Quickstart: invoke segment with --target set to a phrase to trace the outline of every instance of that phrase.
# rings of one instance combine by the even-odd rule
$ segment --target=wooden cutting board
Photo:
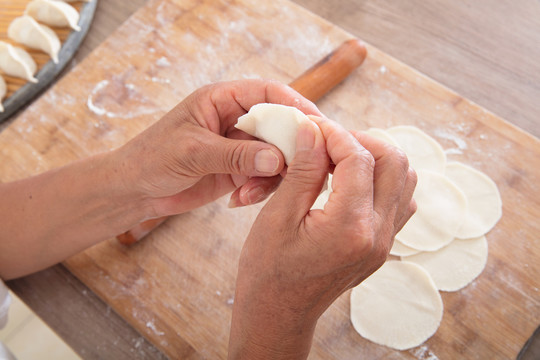
[[[288,82],[351,36],[342,30],[286,0],[267,2],[251,0],[151,0],[110,38],[17,118],[0,136],[0,181],[6,182],[32,175],[121,145],[154,122],[179,101],[198,87],[214,81],[261,77]],[[411,350],[399,352],[368,342],[354,332],[349,320],[349,291],[338,299],[319,321],[310,359],[328,359],[391,358],[395,359],[514,358],[540,321],[540,198],[540,141],[369,45],[368,56],[363,66],[318,104],[325,114],[352,129],[410,124],[420,127],[437,139],[447,150],[450,159],[462,161],[484,171],[498,183],[504,204],[502,220],[488,235],[489,257],[486,269],[476,281],[459,292],[442,294],[445,310],[441,326],[435,335],[423,345]],[[225,198],[197,210],[171,218],[142,242],[128,248],[111,239],[66,261],[65,265],[122,316],[172,359],[226,358],[238,256],[245,237],[260,208],[228,209]]]

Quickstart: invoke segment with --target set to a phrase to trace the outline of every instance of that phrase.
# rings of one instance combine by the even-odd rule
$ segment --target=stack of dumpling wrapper
[[[484,269],[487,261],[488,249],[486,235],[502,217],[502,202],[496,183],[485,174],[460,162],[447,162],[445,151],[439,143],[419,129],[412,126],[397,126],[386,130],[371,128],[366,133],[403,150],[406,154],[412,168],[416,170],[418,181],[413,197],[417,203],[417,211],[396,237],[390,253],[400,257],[400,261],[392,260],[387,262],[369,278],[351,291],[351,320],[356,330],[364,337],[374,342],[401,350],[408,349],[420,345],[435,333],[442,318],[442,300],[437,291],[458,291],[472,282]],[[410,315],[421,308],[415,316]],[[426,291],[417,291],[420,286]]]

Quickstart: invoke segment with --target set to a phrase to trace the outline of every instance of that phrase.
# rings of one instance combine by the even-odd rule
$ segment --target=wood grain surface
[[[454,73],[445,84],[465,94],[469,87],[487,97],[487,107],[493,110],[497,106],[510,113],[507,119],[538,134],[537,109],[538,88],[533,86],[539,81],[522,81],[514,76],[515,69],[508,67],[497,67],[496,76],[476,76],[476,74],[491,74],[489,68],[497,66],[493,56],[489,56],[491,48],[485,46],[480,37],[463,36],[456,42],[457,34],[466,34],[472,30],[486,37],[499,27],[498,14],[510,15],[514,29],[518,29],[517,41],[523,45],[520,49],[505,54],[505,62],[513,59],[518,63],[531,52],[522,50],[533,48],[539,32],[533,30],[538,27],[535,22],[538,3],[524,1],[516,2],[510,8],[502,2],[493,3],[483,13],[481,22],[445,15],[459,10],[460,4],[448,2],[436,12],[423,2],[411,2],[423,9],[422,26],[406,26],[416,19],[415,12],[402,12],[392,18],[387,15],[394,2],[384,1],[350,2],[340,7],[334,4],[335,12],[331,12],[324,1],[314,1],[307,4],[320,14],[328,17],[362,37],[396,56],[406,60],[419,52],[418,47],[411,48],[406,42],[396,40],[396,36],[415,38],[415,45],[428,47],[439,39],[445,44],[437,49],[440,56],[428,55],[413,65],[441,81],[438,69],[444,74],[448,63],[457,67],[473,69],[471,77],[464,77],[459,73]],[[155,358],[160,357],[128,327],[104,304],[60,266],[23,279],[11,282],[10,286],[60,333],[85,358]],[[93,31],[78,55],[76,64],[134,10],[146,1],[135,0],[128,2],[112,1],[100,2]],[[523,160],[517,162],[509,182],[523,187],[534,190],[530,182],[530,168],[538,163],[526,164]],[[510,89],[530,106],[515,106],[515,102],[502,100],[483,88],[484,80],[489,86]],[[517,209],[524,211],[524,205],[519,203],[525,200],[525,204],[533,203],[531,216],[522,221],[530,221],[527,229],[539,230],[533,216],[538,214],[538,201],[534,196],[530,199],[523,199],[523,193],[514,200]],[[523,263],[523,250],[516,251],[520,253],[509,256],[513,262],[512,269],[521,266],[533,267],[530,272],[538,278],[538,270],[533,264]],[[507,205],[505,200],[505,221],[520,224],[518,212]],[[507,286],[496,291],[498,295],[508,287],[522,290],[523,282],[506,278]],[[538,245],[536,238],[526,238],[527,230],[518,230],[517,234],[535,250]],[[85,320],[85,332],[76,331],[80,310],[90,314]],[[461,47],[476,50],[473,61],[459,54]],[[523,316],[516,308],[519,304],[499,311],[507,311],[518,317],[518,325]],[[449,26],[439,27],[437,32],[430,31],[426,24],[444,22]],[[538,71],[533,62],[527,60],[527,70],[533,78]],[[503,123],[496,127],[501,132],[520,133]],[[462,331],[472,338],[471,342],[480,341],[473,328]],[[467,5],[473,12],[482,8],[482,1]],[[537,311],[538,292],[531,288],[530,295],[537,305],[532,309]],[[82,304],[79,311],[66,311],[70,304]],[[31,173],[53,166],[54,161],[43,166],[36,166]],[[515,235],[505,231],[503,236],[508,236],[507,242],[515,241]],[[424,353],[417,353],[415,357],[426,358],[431,350],[426,348]],[[101,334],[96,341],[94,336],[84,336],[89,331]],[[354,9],[360,9],[355,13],[361,21],[354,22],[352,14]],[[491,268],[504,269],[505,263],[498,263]],[[520,329],[519,338],[523,337],[528,329]],[[498,158],[493,161],[487,161],[481,166],[497,163]],[[459,109],[469,102],[457,101]],[[28,169],[19,169],[18,173],[24,176]],[[333,110],[334,106],[330,104],[322,107]],[[465,82],[466,86],[460,90],[459,84]],[[514,350],[519,339],[514,337]],[[537,159],[537,150],[530,159]],[[465,341],[460,344],[465,348],[469,344]],[[507,213],[511,214],[511,220],[506,220]],[[515,19],[521,19],[522,28],[518,23]],[[468,302],[458,298],[465,306]],[[528,35],[522,37],[521,34],[528,31]],[[492,120],[484,120],[491,126]],[[513,328],[505,323],[504,328]],[[498,172],[497,166],[491,172]],[[527,126],[527,118],[532,119]],[[55,284],[48,287],[42,284]],[[533,148],[539,145],[533,142]],[[488,113],[486,117],[493,119]]]

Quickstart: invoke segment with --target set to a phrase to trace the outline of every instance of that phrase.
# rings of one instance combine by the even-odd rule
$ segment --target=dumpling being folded
[[[27,5],[25,14],[30,16],[40,22],[51,26],[62,27],[70,27],[76,31],[80,31],[80,27],[77,24],[79,20],[79,13],[74,7],[64,2],[53,0],[33,0]]]
[[[0,70],[8,75],[24,79],[37,84],[38,80],[34,76],[38,67],[30,55],[30,54],[23,49],[2,41],[0,41]]]
[[[15,18],[8,27],[8,37],[13,40],[28,47],[41,50],[48,54],[52,59],[54,63],[58,63],[58,56],[61,46],[60,40],[54,31],[48,27],[40,24],[30,16],[26,15]]]
[[[304,121],[311,121],[308,117],[295,107],[288,106],[277,104],[261,103],[252,106],[248,113],[238,118],[238,122],[235,127],[249,134],[276,146],[280,149],[284,156],[286,164],[290,164],[295,154],[296,142],[296,137],[300,123]]]

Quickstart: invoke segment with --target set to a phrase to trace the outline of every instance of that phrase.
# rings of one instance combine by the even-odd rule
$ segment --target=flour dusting
[[[449,148],[445,150],[446,154],[450,155],[451,154],[463,154],[463,150],[466,150],[468,147],[467,143],[460,137],[454,134],[449,132],[442,129],[439,129],[435,130],[435,135],[439,137],[450,141],[452,142],[457,146],[454,148]]]
[[[146,327],[152,330],[154,333],[155,334],[159,336],[163,336],[165,333],[161,331],[158,331],[155,325],[154,320],[153,320],[146,322]]]
[[[421,346],[410,350],[410,353],[414,356],[419,360],[439,360],[439,358],[434,354],[431,351],[425,344]]]
[[[160,57],[156,62],[156,65],[159,67],[170,67],[171,65],[171,64],[167,58],[163,56],[164,57]]]
[[[114,78],[111,80],[103,80],[98,83],[91,92],[87,100],[87,106],[90,111],[99,116],[104,116],[110,118],[120,118],[129,119],[144,115],[153,114],[160,109],[154,104],[143,94],[139,92],[134,84],[128,83],[124,83],[120,78]]]

